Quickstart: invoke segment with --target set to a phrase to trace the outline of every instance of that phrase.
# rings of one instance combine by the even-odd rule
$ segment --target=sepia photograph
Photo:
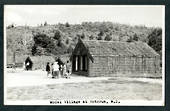
[[[165,5],[4,5],[4,105],[64,105],[115,106],[165,106],[165,30]]]

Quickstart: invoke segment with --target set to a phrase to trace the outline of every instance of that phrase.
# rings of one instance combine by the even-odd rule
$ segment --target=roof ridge
[[[82,44],[83,42],[85,46],[86,47],[88,48],[90,53],[96,55],[94,54],[104,55],[102,54],[111,55],[116,55],[114,54],[132,56],[134,55],[137,56],[142,56],[142,55],[150,57],[152,56],[156,56],[160,54],[156,54],[158,53],[146,43],[141,41],[130,42],[118,41],[112,41],[96,40],[82,40]],[[115,49],[117,50],[114,50]]]
[[[84,42],[109,42],[107,43],[111,42],[122,43],[144,43],[146,42],[138,41],[131,42],[121,41],[111,41],[99,40],[81,40]]]

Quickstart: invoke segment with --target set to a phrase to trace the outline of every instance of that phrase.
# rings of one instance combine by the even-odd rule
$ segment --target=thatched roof
[[[56,60],[51,56],[29,56],[31,60],[33,63],[43,62],[47,63],[45,62],[53,62]],[[21,55],[23,56],[16,55],[15,60],[16,63],[24,63],[26,59],[28,56],[29,55]],[[7,56],[7,64],[12,64],[13,62],[13,56]]]
[[[88,53],[89,51],[90,55],[95,56],[127,56],[144,57],[155,57],[160,55],[152,48],[145,43],[140,41],[136,42],[128,42],[112,41],[97,41],[92,40],[84,41],[80,40],[80,42],[84,42],[83,43],[88,50]]]

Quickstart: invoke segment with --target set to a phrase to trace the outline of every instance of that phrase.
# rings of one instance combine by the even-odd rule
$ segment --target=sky
[[[83,22],[99,22],[108,21],[116,23],[126,24],[133,25],[142,25],[150,27],[161,27],[164,23],[164,10],[165,10],[164,6],[160,5],[155,6],[151,5],[143,5],[145,6],[139,5],[89,5],[5,5],[4,12],[4,21],[6,25],[15,24],[18,26],[21,25],[25,25],[36,26],[47,21],[48,24],[66,23],[67,22],[71,24],[79,24]]]

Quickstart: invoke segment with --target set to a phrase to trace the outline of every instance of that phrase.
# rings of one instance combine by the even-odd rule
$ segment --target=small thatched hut
[[[33,62],[32,69],[33,70],[35,70],[40,69],[45,70],[45,69],[47,62],[53,63],[55,60],[55,58],[51,56],[29,56],[32,62]],[[28,56],[29,55],[21,55],[23,56],[20,55],[16,55],[15,59],[15,63],[16,65],[19,64],[21,65],[18,67],[22,68],[24,64],[27,64],[25,62]],[[12,56],[7,56],[7,67],[11,65],[13,65],[13,61],[14,61]]]
[[[157,73],[159,71],[160,63],[160,55],[145,43],[141,42],[130,42],[110,41],[93,41],[95,40],[85,41],[79,40],[74,50],[73,51],[71,58],[72,62],[72,73],[81,75],[90,76],[132,76],[139,77],[148,76],[153,77],[158,76]]]
[[[28,56],[26,59],[24,65],[25,63],[26,70],[32,70],[33,63],[30,57]]]

